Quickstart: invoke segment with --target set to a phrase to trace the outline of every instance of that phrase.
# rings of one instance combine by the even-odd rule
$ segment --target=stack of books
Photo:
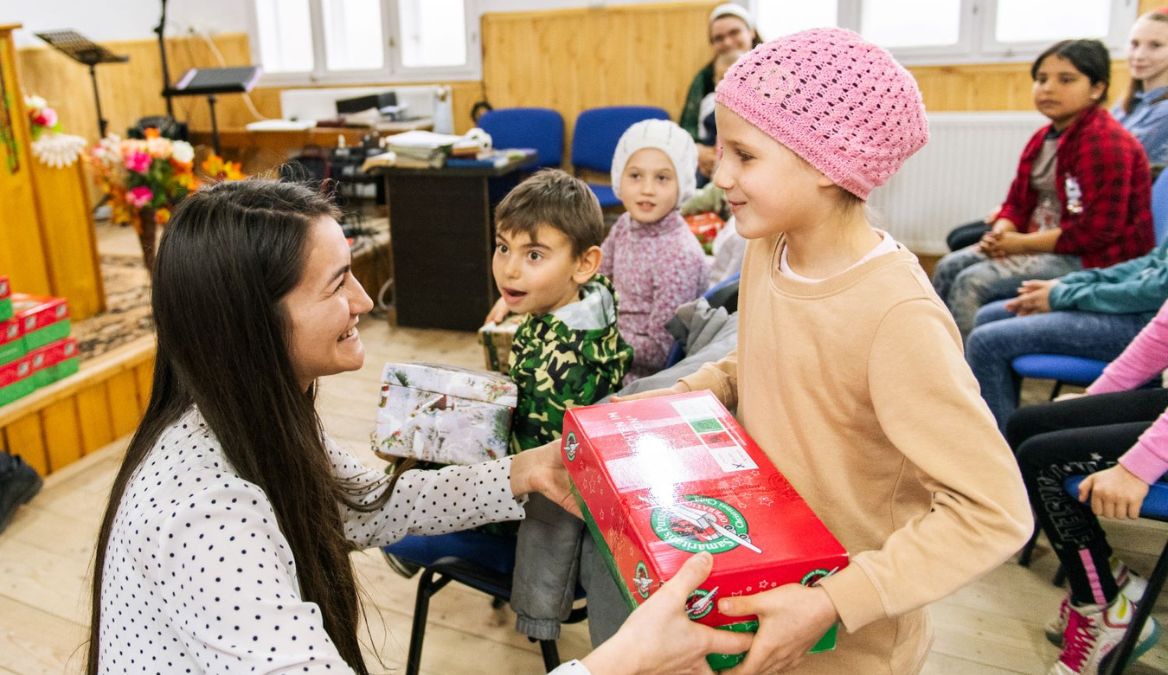
[[[63,298],[42,297],[10,293],[8,278],[0,274],[0,405],[7,404],[31,393],[40,387],[53,383],[78,371],[79,355],[77,342],[70,337],[71,325],[67,303]]]
[[[461,156],[469,152],[472,157],[481,149],[478,144],[463,137],[426,131],[410,131],[388,137],[385,142],[385,148],[395,156],[394,166],[405,168],[441,168],[450,156]]]

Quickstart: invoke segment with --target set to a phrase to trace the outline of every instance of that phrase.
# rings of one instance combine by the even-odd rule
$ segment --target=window
[[[266,83],[299,84],[314,82],[349,82],[389,80],[477,79],[480,75],[481,54],[478,37],[478,14],[476,0],[252,0],[254,5],[253,52],[263,68]]]
[[[1118,58],[1122,55],[1127,33],[1137,14],[1137,0],[823,0],[819,2],[796,2],[792,0],[750,0],[750,7],[757,19],[760,32],[769,38],[816,26],[842,26],[858,31],[869,39],[888,48],[901,60],[908,63],[947,63],[1028,60],[1055,41],[1070,37],[1093,37],[1103,40]]]

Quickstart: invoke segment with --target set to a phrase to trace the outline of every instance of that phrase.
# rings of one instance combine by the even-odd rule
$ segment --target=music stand
[[[220,68],[193,68],[187,71],[174,86],[164,90],[164,96],[206,96],[209,104],[212,129],[212,137],[214,152],[221,156],[219,135],[215,107],[217,94],[250,92],[257,82],[260,72],[259,66],[244,66]]]
[[[103,117],[96,75],[96,65],[103,63],[123,63],[128,61],[129,57],[125,55],[115,55],[103,47],[94,43],[72,30],[37,32],[35,35],[74,60],[88,66],[91,78],[97,116],[100,137],[105,138],[108,121]]]

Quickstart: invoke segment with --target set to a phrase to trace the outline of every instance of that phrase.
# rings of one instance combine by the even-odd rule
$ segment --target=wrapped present
[[[517,404],[517,389],[513,382],[499,374],[431,364],[390,364],[383,369],[381,393],[373,442],[375,453],[388,460],[406,457],[446,464],[468,464],[507,456],[512,413]]]
[[[38,385],[43,386],[56,382],[75,373],[79,370],[79,352],[76,340],[69,338],[40,347],[29,352],[28,356],[32,363],[34,372],[33,376]]]
[[[525,315],[510,315],[501,323],[489,323],[480,328],[478,332],[479,341],[483,348],[486,367],[488,370],[495,371],[505,374],[509,374],[509,359],[511,347],[515,334]]]
[[[15,319],[21,322],[25,350],[32,350],[69,337],[71,328],[67,303],[64,299],[29,295],[17,293],[12,296]]]
[[[11,297],[11,290],[8,277],[4,275],[0,275],[0,322],[5,321],[12,318],[13,312]]]
[[[701,212],[684,217],[692,232],[702,246],[705,253],[712,254],[713,243],[718,234],[725,224],[724,220],[715,212]]]
[[[0,322],[0,364],[10,363],[26,355],[27,351],[23,338],[22,322],[15,318],[11,318]]]
[[[718,598],[749,594],[796,582],[809,585],[847,565],[847,552],[736,421],[709,391],[569,409],[563,429],[562,452],[576,495],[592,535],[631,608],[643,602],[692,555],[705,550],[715,557],[711,576],[690,597],[686,607],[691,619],[725,630],[756,631],[757,617],[728,617],[717,612]],[[710,655],[709,664],[716,670],[732,667],[743,655]],[[834,649],[836,631],[834,627],[813,647],[812,652]]]
[[[34,375],[32,360],[27,355],[0,366],[0,406],[4,405],[21,398],[35,391],[39,385]]]

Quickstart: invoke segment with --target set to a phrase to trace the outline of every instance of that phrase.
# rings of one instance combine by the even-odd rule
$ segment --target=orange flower
[[[148,139],[158,138],[161,135],[158,129],[154,127],[147,127],[144,131],[145,138]]]
[[[155,223],[158,225],[165,225],[169,220],[171,216],[170,210],[164,207],[156,210],[154,216]]]

